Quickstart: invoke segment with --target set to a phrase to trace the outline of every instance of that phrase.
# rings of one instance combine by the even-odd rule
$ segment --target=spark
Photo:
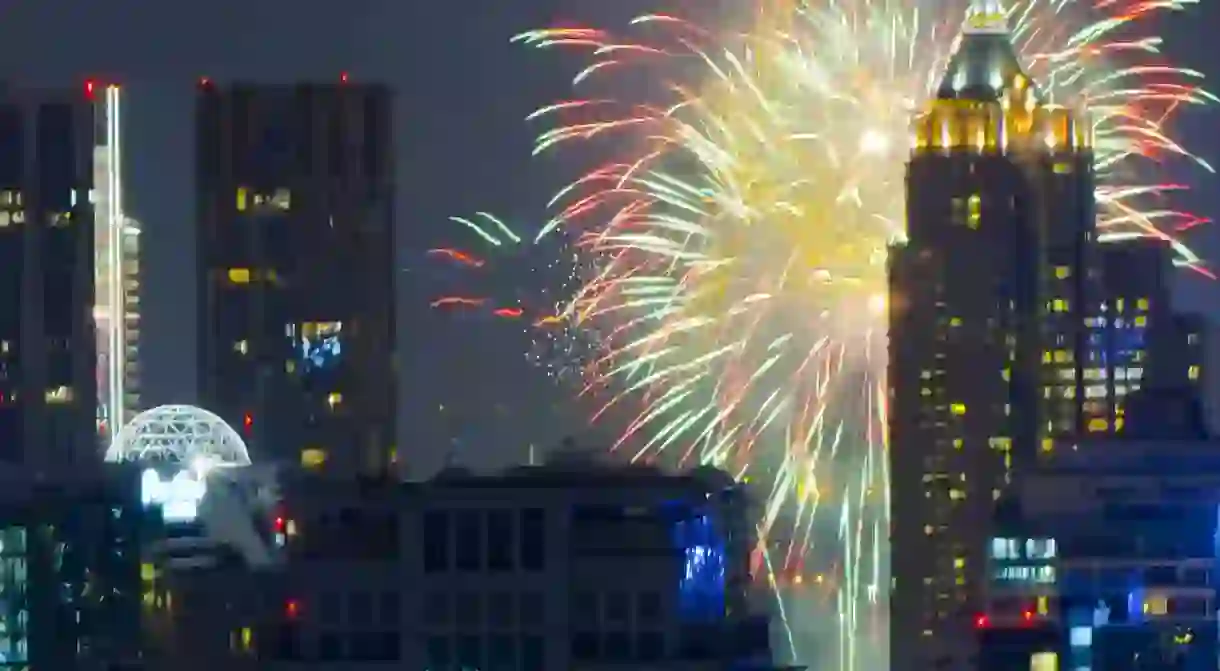
[[[967,10],[966,0],[932,4],[909,0],[760,0],[762,10],[747,30],[726,33],[671,14],[635,18],[628,38],[597,28],[547,28],[518,35],[519,44],[584,51],[591,60],[575,77],[574,88],[596,90],[590,97],[561,100],[538,110],[529,121],[546,124],[536,142],[535,155],[574,145],[593,153],[608,145],[630,148],[589,169],[556,194],[536,241],[559,233],[575,240],[590,266],[568,304],[555,312],[572,321],[568,332],[596,331],[601,351],[590,363],[586,392],[608,394],[606,407],[636,404],[639,410],[618,444],[634,460],[650,461],[661,455],[680,465],[713,464],[757,485],[763,495],[756,566],[779,593],[817,594],[783,601],[786,637],[800,661],[852,671],[884,667],[889,512],[885,396],[885,262],[888,245],[904,236],[904,180],[910,118],[940,78]],[[1181,186],[1158,181],[1165,161],[1176,158],[1207,172],[1210,166],[1171,136],[1167,123],[1181,107],[1216,102],[1201,86],[1202,73],[1163,62],[1163,38],[1148,32],[1157,13],[1190,9],[1191,0],[1026,0],[1014,3],[1008,16],[1014,41],[1030,74],[1052,100],[1086,104],[1094,124],[1100,238],[1154,236],[1171,241],[1180,264],[1201,270],[1203,264],[1179,236],[1204,220],[1165,205]],[[639,82],[639,74],[663,84],[667,94],[637,102],[612,93],[625,72]]]

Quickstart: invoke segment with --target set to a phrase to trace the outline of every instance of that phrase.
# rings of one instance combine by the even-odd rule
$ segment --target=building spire
[[[967,34],[1008,34],[1007,13],[1001,0],[971,0],[963,30]]]

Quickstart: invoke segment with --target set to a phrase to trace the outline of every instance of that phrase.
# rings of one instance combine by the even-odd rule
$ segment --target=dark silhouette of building
[[[93,318],[94,245],[90,191],[92,183],[93,121],[92,85],[66,90],[28,90],[0,85],[0,461],[25,464],[44,470],[101,457],[96,455],[96,392]]]
[[[198,369],[201,402],[245,433],[256,460],[283,460],[348,472],[381,472],[394,460],[395,383],[393,297],[393,150],[390,95],[386,88],[346,83],[276,87],[237,84],[221,88],[206,80],[199,87],[197,117],[197,210],[200,335]]]
[[[102,671],[139,668],[141,639],[140,542],[149,523],[139,502],[135,470],[120,469],[68,474],[61,471],[53,478],[44,480],[27,470],[0,472],[0,660],[6,667]]]
[[[914,122],[915,143],[907,176],[907,240],[890,253],[890,414],[893,576],[890,655],[895,669],[974,668],[977,642],[973,627],[985,579],[981,551],[990,535],[993,502],[1021,468],[1032,463],[1051,435],[1081,429],[1081,363],[1075,356],[1085,339],[1084,319],[1095,213],[1091,125],[1069,110],[1048,104],[1017,61],[1000,7],[978,2],[935,96]]]
[[[1220,461],[1216,443],[1167,432],[1165,437],[1131,439],[1130,435],[1081,441],[1069,449],[1057,449],[1000,500],[986,559],[988,579],[986,606],[978,615],[981,668],[1159,670],[1215,669],[1217,648],[1215,561]],[[1051,652],[1055,663],[1038,665]],[[1131,396],[1132,406],[1148,389]],[[1132,426],[1151,426],[1132,417]]]

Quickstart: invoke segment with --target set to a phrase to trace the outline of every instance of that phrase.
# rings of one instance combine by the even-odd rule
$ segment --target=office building
[[[1090,668],[1124,671],[1139,669],[1215,669],[1217,654],[1216,537],[1220,499],[1220,460],[1216,443],[1208,441],[1100,439],[1060,446],[1003,501],[986,562],[989,580],[985,607],[977,616],[983,668]]]
[[[97,416],[100,444],[106,446],[113,437],[139,410],[139,350],[140,316],[139,225],[124,211],[122,91],[118,85],[102,86],[90,83],[95,99],[95,114],[92,200],[94,207],[94,290],[93,313],[96,330],[97,394],[98,405]]]
[[[394,460],[395,383],[393,297],[393,149],[390,94],[385,88],[347,83],[268,86],[238,84],[222,86],[205,79],[199,85],[197,115],[198,359],[199,400],[241,431],[259,460],[299,463],[341,472],[385,472]]]
[[[0,86],[0,461],[25,464],[40,470],[65,468],[74,463],[97,459],[95,357],[93,321],[93,223],[89,199],[92,177],[94,100],[89,86],[53,91]]]
[[[261,603],[212,591],[213,612],[235,614],[213,619],[212,631],[198,631],[202,641],[230,640],[229,649],[206,652],[263,669],[310,667],[324,668],[495,669],[506,671],[541,671],[630,666],[634,668],[702,670],[771,668],[767,618],[753,604],[755,586],[748,573],[753,530],[743,491],[721,472],[707,470],[684,476],[668,476],[650,468],[621,468],[565,457],[545,464],[482,477],[451,468],[429,482],[404,484],[388,480],[341,480],[304,472],[282,479],[285,562],[260,580]]]
[[[138,669],[140,654],[139,542],[147,526],[139,503],[134,471],[70,473],[58,471],[54,477],[36,482],[35,473],[24,469],[0,472],[0,662],[10,668],[82,670]]]
[[[1096,271],[1093,275],[1086,318],[1087,336],[1084,349],[1076,357],[1083,362],[1083,397],[1079,400],[1084,416],[1084,435],[1093,436],[1157,432],[1163,429],[1157,413],[1147,413],[1143,427],[1132,423],[1127,397],[1146,388],[1154,398],[1146,394],[1140,403],[1156,402],[1163,410],[1170,403],[1190,405],[1202,401],[1206,323],[1200,316],[1174,313],[1171,306],[1173,249],[1167,241],[1156,238],[1127,238],[1100,243],[1095,253]],[[1061,373],[1070,379],[1071,371]]]
[[[1020,469],[1034,461],[1052,434],[1077,431],[1083,422],[1080,406],[1081,364],[1075,357],[1085,339],[1084,318],[1095,215],[1090,124],[1071,111],[1047,104],[1021,68],[1011,44],[1002,8],[988,1],[974,8],[935,97],[914,121],[914,146],[908,168],[907,240],[890,251],[889,451],[892,477],[892,569],[890,658],[895,669],[974,669],[977,639],[973,628],[985,577],[981,552],[989,537],[993,504]]]

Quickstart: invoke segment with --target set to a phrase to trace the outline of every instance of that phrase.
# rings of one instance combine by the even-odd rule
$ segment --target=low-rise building
[[[313,668],[399,668],[444,670],[533,671],[616,668],[687,669],[770,668],[768,617],[755,608],[748,560],[755,538],[745,493],[726,474],[710,469],[677,476],[644,467],[616,467],[565,455],[545,465],[483,476],[452,469],[425,483],[339,480],[298,472],[281,479],[283,559],[264,579],[262,610],[233,606],[242,615],[223,622],[234,660],[247,659],[260,668],[286,668],[307,662]]]
[[[1054,659],[1060,669],[1215,669],[1217,659],[1216,574],[1218,506],[1220,502],[1220,444],[1210,441],[1098,441],[1058,446],[1045,464],[1022,482],[1014,499],[1000,502],[996,534],[989,549],[987,608],[976,618],[984,643],[980,659],[985,668],[1025,668]]]

